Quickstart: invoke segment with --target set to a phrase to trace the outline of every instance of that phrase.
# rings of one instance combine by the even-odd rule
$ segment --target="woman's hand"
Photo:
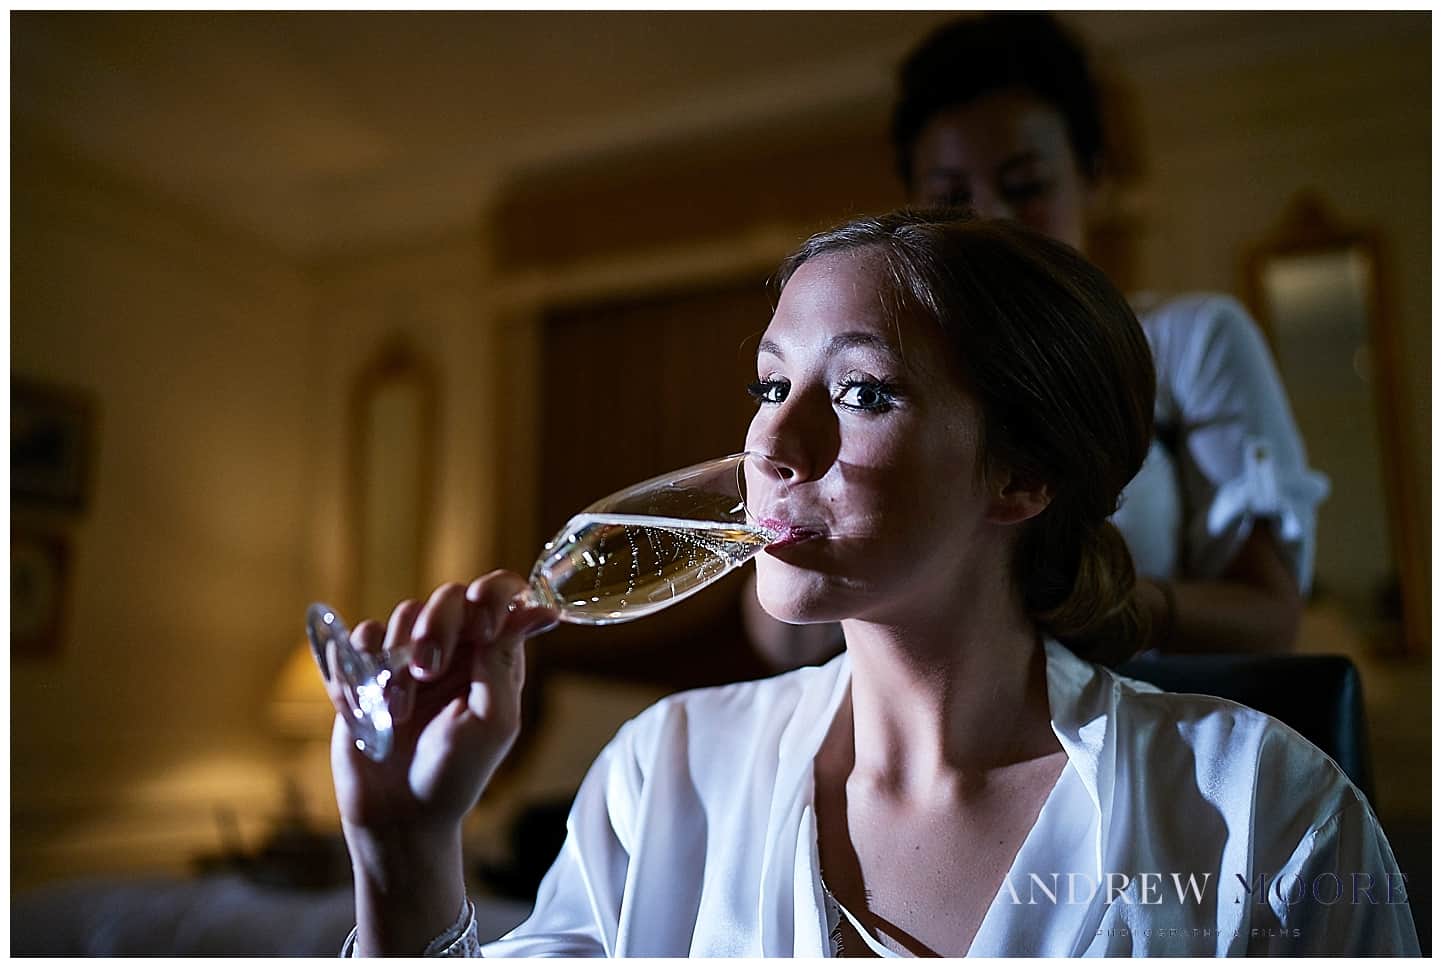
[[[527,586],[519,575],[498,570],[468,585],[441,585],[424,604],[408,601],[397,606],[385,627],[374,621],[362,622],[352,633],[353,646],[368,653],[415,645],[407,682],[393,689],[394,745],[384,762],[373,762],[358,750],[342,716],[333,727],[331,761],[343,828],[356,876],[358,936],[356,954],[420,954],[426,943],[454,920],[465,896],[460,854],[460,826],[519,734],[525,638],[556,624],[555,611],[542,608],[509,609],[509,602]],[[327,687],[339,713],[347,708],[337,681]]]
[[[341,816],[349,827],[381,829],[402,825],[458,824],[474,804],[519,733],[520,692],[524,681],[524,637],[555,623],[554,613],[545,609],[508,610],[509,601],[527,586],[515,573],[497,571],[464,586],[454,583],[438,587],[425,604],[407,600],[395,608],[386,627],[369,620],[353,629],[353,646],[367,652],[392,651],[413,643],[414,654],[409,671],[412,681],[394,689],[404,699],[393,707],[395,735],[391,754],[382,762],[373,762],[357,750],[345,722],[338,716],[332,736],[332,764]],[[331,697],[338,710],[345,710],[345,700],[334,680],[330,684]]]

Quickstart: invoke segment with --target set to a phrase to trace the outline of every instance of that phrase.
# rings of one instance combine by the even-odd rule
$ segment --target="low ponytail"
[[[1150,635],[1149,617],[1136,598],[1136,576],[1131,556],[1121,533],[1110,520],[1078,525],[1062,515],[1052,516],[1050,507],[1019,544],[1015,566],[1027,613],[1042,631],[1058,640],[1082,658],[1108,666],[1116,665],[1139,651]]]

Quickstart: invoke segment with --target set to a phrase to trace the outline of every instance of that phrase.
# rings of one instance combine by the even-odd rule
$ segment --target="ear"
[[[1006,525],[1018,524],[1037,516],[1049,506],[1053,496],[1051,487],[1041,480],[1017,475],[1009,471],[1002,471],[992,478],[991,491],[992,499],[985,519],[992,523]]]

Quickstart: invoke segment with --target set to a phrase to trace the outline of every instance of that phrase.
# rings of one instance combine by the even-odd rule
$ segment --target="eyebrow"
[[[834,355],[846,349],[858,348],[876,350],[896,360],[901,359],[889,340],[874,333],[861,331],[849,331],[835,335],[827,343],[823,351],[828,355]],[[768,339],[764,339],[758,344],[757,355],[768,354],[784,360],[785,356],[778,344]]]

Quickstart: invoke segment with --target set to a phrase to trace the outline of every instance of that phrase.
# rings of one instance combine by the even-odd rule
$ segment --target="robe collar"
[[[849,687],[852,673],[849,654],[844,651],[822,667],[799,671],[812,679],[780,739],[775,792],[768,824],[770,831],[794,830],[795,837],[768,836],[761,894],[761,941],[763,954],[826,955],[829,951],[826,905],[821,887],[813,798],[813,763]],[[1102,821],[1110,814],[1115,776],[1117,683],[1114,674],[1079,657],[1053,638],[1043,639],[1051,727]],[[1106,824],[1098,823],[1094,857],[1097,871],[1101,871]]]

